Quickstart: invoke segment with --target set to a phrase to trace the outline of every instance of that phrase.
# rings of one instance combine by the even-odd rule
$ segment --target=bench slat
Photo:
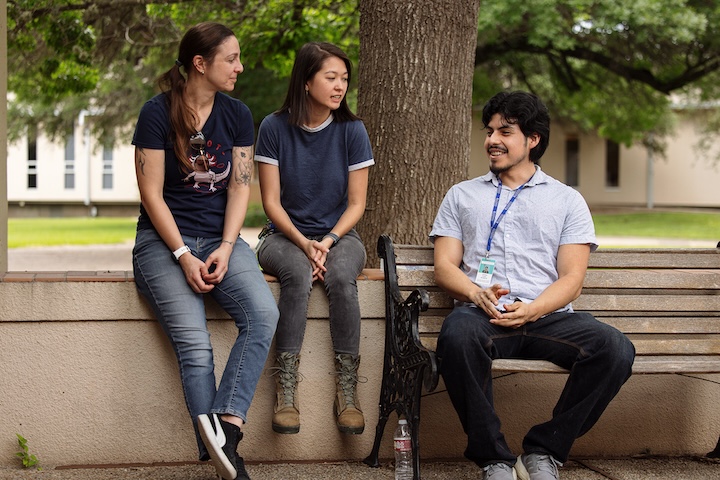
[[[720,336],[703,338],[679,338],[675,336],[664,338],[649,338],[645,337],[639,338],[633,335],[627,335],[635,347],[637,357],[664,355],[705,355],[709,352],[718,352],[717,359],[720,364]],[[421,342],[425,348],[435,351],[437,347],[437,335],[427,336],[421,335]]]
[[[720,370],[720,359],[716,356],[683,357],[679,356],[660,356],[648,357],[637,357],[633,365],[633,374],[663,374],[672,373],[691,374],[714,373]],[[547,361],[533,360],[500,359],[493,362],[493,373],[504,374],[517,372],[526,373],[569,373],[565,370]]]
[[[589,268],[676,268],[705,268],[716,269],[720,268],[720,249],[706,248],[666,249],[606,249],[600,248],[590,255]],[[413,265],[433,265],[433,247],[429,245],[413,245],[395,244],[396,264],[399,266],[408,264]]]
[[[589,268],[603,267],[608,268],[683,268],[716,269],[720,268],[720,249],[713,248],[667,249],[600,249],[590,254]]]
[[[652,312],[664,311],[673,312],[687,312],[720,311],[720,295],[667,295],[663,294],[651,295],[597,295],[584,293],[572,303],[575,310],[596,311],[629,311]]]
[[[640,312],[644,313],[661,312],[674,312],[679,315],[686,315],[682,312],[720,312],[720,295],[692,295],[660,294],[650,295],[646,294],[636,295],[602,294],[584,293],[573,302],[573,309],[580,311],[607,312]],[[445,292],[428,290],[429,298],[429,309],[448,309],[453,307],[453,301]]]
[[[650,289],[663,288],[667,289],[710,290],[720,290],[720,272],[711,270],[699,270],[677,269],[670,270],[650,269],[628,269],[624,270],[588,270],[583,286],[585,291],[596,288],[616,289],[620,286],[629,286],[633,289]],[[432,266],[399,266],[397,270],[399,287],[409,289],[435,286],[434,271]]]
[[[716,317],[656,317],[596,317],[601,321],[610,325],[627,334],[666,334],[670,335],[693,334],[720,334],[720,319]],[[446,315],[420,315],[418,323],[419,334],[438,335]]]

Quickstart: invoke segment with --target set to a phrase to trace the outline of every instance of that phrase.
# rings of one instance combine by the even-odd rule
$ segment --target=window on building
[[[619,187],[620,163],[620,145],[610,140],[606,140],[606,177],[605,181],[606,187]]]
[[[65,153],[64,178],[64,185],[65,189],[75,189],[75,139],[74,132],[70,131],[66,136]]]
[[[37,189],[37,129],[32,129],[28,131],[28,149],[27,178],[27,189]]]
[[[566,138],[565,161],[565,183],[569,186],[577,187],[579,184],[579,140],[576,138]]]
[[[113,187],[113,146],[112,142],[106,142],[103,147],[103,155],[102,178],[102,188],[106,190],[111,190]]]

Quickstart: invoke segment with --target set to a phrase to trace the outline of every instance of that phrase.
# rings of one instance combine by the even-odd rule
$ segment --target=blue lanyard
[[[491,228],[486,249],[487,250],[486,259],[489,255],[493,237],[501,221],[511,205],[516,199],[522,189],[529,183],[530,179],[516,190],[505,206],[496,221],[496,216],[502,189],[502,183],[498,176],[498,185],[494,205],[492,212],[492,217],[490,223]]]

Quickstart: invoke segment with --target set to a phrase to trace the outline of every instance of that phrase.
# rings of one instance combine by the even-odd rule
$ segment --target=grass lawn
[[[81,245],[123,243],[134,239],[135,229],[137,221],[136,217],[72,217],[68,218],[8,218],[8,247],[13,248],[33,246]]]
[[[659,238],[678,238],[696,240],[720,240],[720,213],[654,212],[640,212],[636,213],[612,214],[597,214],[593,216],[597,236],[629,236]]]
[[[136,217],[119,218],[98,217],[94,218],[81,217],[77,218],[13,218],[8,220],[8,248],[35,246],[107,244],[128,242],[134,240]],[[597,214],[593,216],[598,236],[632,236],[658,238],[678,238],[698,240],[720,240],[720,213],[646,212],[616,214]],[[248,216],[249,226],[261,226],[264,220],[263,213]]]

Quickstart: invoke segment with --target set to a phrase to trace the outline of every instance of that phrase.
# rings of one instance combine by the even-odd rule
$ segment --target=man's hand
[[[468,298],[479,307],[483,309],[491,318],[497,319],[501,318],[501,313],[495,307],[502,296],[508,294],[509,290],[503,287],[499,284],[493,284],[490,288],[484,289],[476,289],[468,294]]]
[[[505,312],[494,318],[491,318],[490,323],[501,326],[511,328],[517,328],[529,322],[533,322],[541,316],[536,310],[533,303],[525,303],[518,300],[510,304],[503,305]]]

